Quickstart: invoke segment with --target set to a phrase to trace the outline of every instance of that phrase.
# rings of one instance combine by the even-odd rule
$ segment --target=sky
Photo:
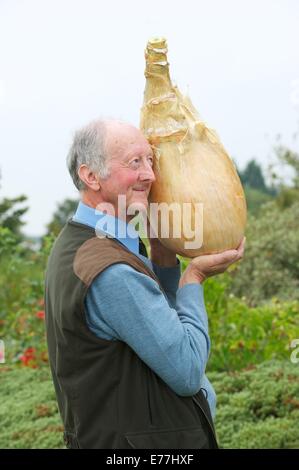
[[[266,169],[273,158],[273,148],[280,134],[280,142],[296,150],[299,141],[293,139],[299,127],[299,2],[295,0],[137,0],[0,0],[0,199],[25,194],[28,198],[29,212],[22,218],[26,223],[23,230],[27,235],[39,236],[44,234],[58,204],[66,198],[78,198],[79,194],[73,185],[66,166],[66,156],[76,129],[99,117],[117,118],[127,121],[138,127],[145,83],[144,72],[144,50],[147,42],[151,37],[162,36],[167,39],[171,78],[182,92],[188,94],[205,122],[216,130],[227,151],[241,170],[253,157]]]

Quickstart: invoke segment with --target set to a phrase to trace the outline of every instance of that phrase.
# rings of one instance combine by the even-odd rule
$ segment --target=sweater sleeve
[[[201,386],[210,350],[210,342],[208,332],[208,322],[204,303],[202,286],[197,284],[188,284],[177,290],[176,298],[176,309],[172,308],[154,280],[124,264],[117,264],[109,267],[95,279],[89,289],[86,301],[88,323],[91,330],[95,332],[100,328],[115,338],[126,342],[146,364],[160,376],[178,395],[189,396],[197,393]]]

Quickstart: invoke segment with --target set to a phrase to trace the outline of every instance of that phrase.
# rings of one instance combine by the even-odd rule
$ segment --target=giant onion
[[[172,84],[169,73],[169,65],[167,61],[167,46],[165,38],[156,38],[148,42],[145,53],[146,60],[144,102],[141,111],[140,127],[154,150],[154,168],[156,179],[152,186],[149,198],[150,205],[158,206],[162,203],[176,207],[168,213],[168,222],[170,226],[169,234],[163,234],[162,226],[167,216],[158,210],[151,213],[156,215],[156,231],[162,244],[176,253],[189,257],[236,248],[243,237],[246,223],[246,202],[242,186],[234,164],[221,143],[217,134],[202,121],[189,98],[182,95],[176,86]],[[202,244],[193,243],[200,231],[202,235]],[[193,239],[190,230],[186,237],[184,227],[189,227],[193,233]],[[189,210],[184,212],[183,207],[189,204]],[[176,211],[180,211],[181,217],[177,218]]]

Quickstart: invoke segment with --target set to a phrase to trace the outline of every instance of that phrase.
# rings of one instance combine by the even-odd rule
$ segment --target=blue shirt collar
[[[97,210],[94,208],[88,206],[81,201],[80,200],[75,214],[72,219],[73,221],[87,225],[93,228],[97,234],[103,234],[115,238],[124,245],[131,251],[136,254],[139,254],[139,235],[132,225],[120,219]]]

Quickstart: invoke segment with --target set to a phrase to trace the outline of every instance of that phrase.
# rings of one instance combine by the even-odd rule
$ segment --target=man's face
[[[101,181],[101,195],[104,201],[113,205],[117,216],[118,210],[118,195],[125,196],[126,204],[126,210],[129,206],[138,208],[143,207],[146,209],[148,205],[148,197],[151,187],[152,182],[156,180],[153,170],[153,153],[151,147],[139,130],[127,124],[121,123],[113,123],[108,126],[106,144],[108,155],[108,165],[110,172],[110,176],[106,179]]]

